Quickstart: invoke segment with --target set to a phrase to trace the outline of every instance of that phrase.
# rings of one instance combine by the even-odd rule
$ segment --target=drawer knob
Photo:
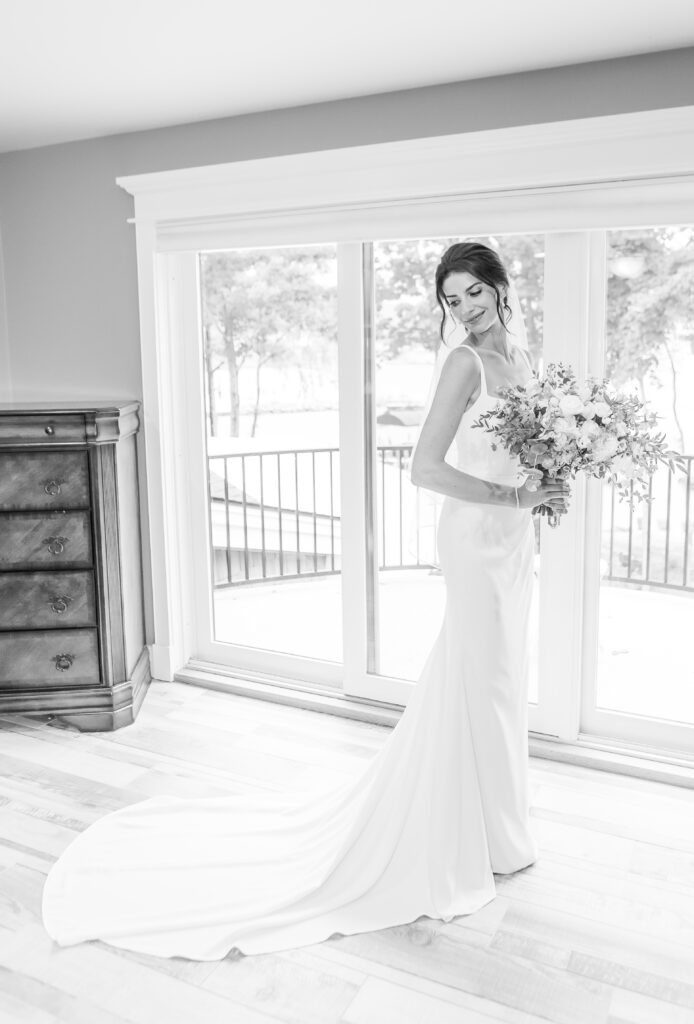
[[[61,485],[66,481],[62,480],[51,480],[45,483],[44,488],[45,493],[49,495],[57,495],[61,493]]]
[[[47,537],[44,542],[48,547],[49,552],[54,555],[58,555],[64,552],[65,545],[69,539],[65,537]]]
[[[56,670],[61,671],[65,671],[70,669],[74,660],[74,655],[70,654],[60,654],[51,659],[55,662]]]
[[[54,596],[49,603],[52,611],[57,614],[62,614],[67,610],[68,606],[72,601],[72,597],[65,595],[60,596]]]
[[[44,430],[45,434],[49,436],[53,436],[55,432],[55,428],[51,425],[47,425]]]

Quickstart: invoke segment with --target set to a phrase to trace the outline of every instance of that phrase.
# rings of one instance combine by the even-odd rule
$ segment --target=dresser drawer
[[[79,572],[12,573],[0,574],[0,629],[84,627],[96,625],[96,615],[93,574],[89,571]]]
[[[88,512],[47,512],[43,513],[0,513],[0,570],[15,569],[39,569],[60,566],[71,568],[89,568],[92,559],[90,521]]]
[[[61,687],[89,683],[100,684],[97,636],[97,629],[67,629],[69,630],[26,631],[0,633],[0,685],[7,687],[24,687],[28,685],[40,688],[50,686]]]
[[[51,452],[37,451],[0,453],[0,510],[31,509],[54,509],[89,508],[89,482],[87,456],[87,451],[55,451]]]
[[[84,443],[86,438],[85,416],[79,413],[54,415],[49,413],[13,414],[4,413],[0,418],[0,444],[7,445],[19,444],[24,445],[38,444],[43,445],[57,444]]]

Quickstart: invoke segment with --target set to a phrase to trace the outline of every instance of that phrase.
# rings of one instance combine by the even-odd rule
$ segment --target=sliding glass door
[[[213,608],[211,641],[339,664],[342,659],[342,630],[338,363],[337,354],[337,256],[334,244],[200,253],[199,273],[205,408],[205,451],[210,539],[209,583]]]
[[[420,423],[439,339],[440,311],[435,300],[433,284],[436,267],[444,251],[457,237],[377,241],[366,249],[367,265],[374,287],[365,289],[367,319],[372,322],[371,344],[366,354],[366,371],[373,379],[369,412],[373,427],[365,458],[376,480],[376,514],[371,524],[375,557],[371,567],[369,612],[369,673],[416,682],[443,620],[445,589],[436,551],[436,530],[441,497],[413,486],[409,480],[410,451]],[[475,239],[498,250],[517,286],[527,326],[531,362],[540,371],[543,363],[544,239],[542,235],[486,236]],[[532,621],[530,698],[537,703],[537,639],[541,541],[539,520],[536,524],[535,590]]]

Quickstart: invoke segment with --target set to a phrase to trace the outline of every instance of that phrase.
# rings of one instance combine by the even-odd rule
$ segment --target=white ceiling
[[[0,0],[0,152],[66,141],[348,97],[694,45],[694,2],[685,0],[443,0],[193,0]]]

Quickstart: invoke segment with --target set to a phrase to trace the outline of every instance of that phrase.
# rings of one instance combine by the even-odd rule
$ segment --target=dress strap
[[[472,346],[462,342],[459,347],[465,347],[472,351],[480,365],[481,371],[481,382],[480,386],[484,393],[488,395],[486,377],[483,361],[479,355]]]

